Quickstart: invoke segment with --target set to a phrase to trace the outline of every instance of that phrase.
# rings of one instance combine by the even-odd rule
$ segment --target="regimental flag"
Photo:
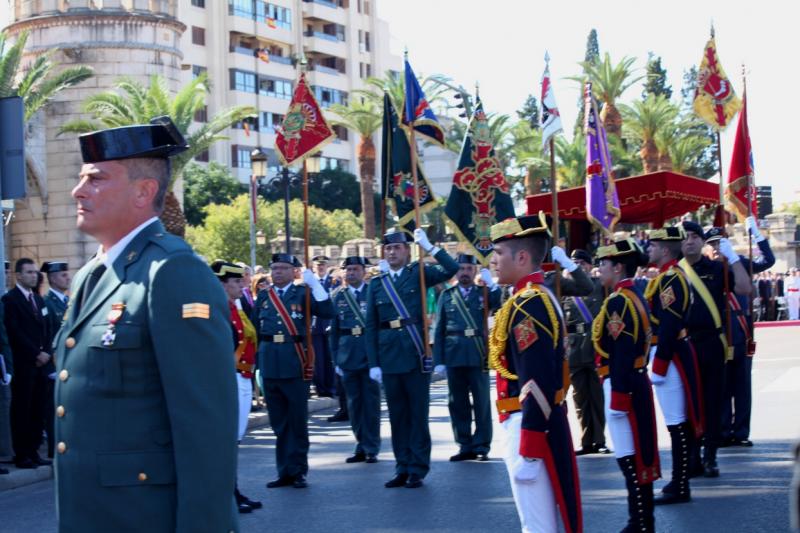
[[[405,63],[405,95],[404,112],[402,123],[412,128],[431,142],[443,147],[445,143],[444,136],[444,130],[438,121],[425,96],[417,78],[406,58]]]
[[[276,128],[277,134],[275,145],[281,163],[286,166],[301,162],[307,157],[318,151],[326,144],[335,138],[335,134],[327,123],[313,94],[309,89],[305,77],[305,73],[301,73],[287,112],[280,127]]]
[[[699,69],[695,94],[693,104],[694,109],[698,116],[711,127],[716,130],[725,130],[743,104],[736,94],[719,61],[715,43],[715,39],[712,31],[712,35],[705,47],[703,57]]]
[[[731,211],[735,213],[741,222],[748,216],[748,185],[750,189],[749,198],[751,208],[750,212],[757,215],[758,211],[756,189],[754,185],[754,167],[752,150],[747,119],[746,94],[745,94],[737,128],[732,157],[729,169],[728,184],[726,191],[726,197]]]
[[[459,159],[458,168],[454,176],[452,188],[445,209],[445,214],[460,240],[468,244],[473,255],[477,257],[484,266],[488,266],[489,258],[493,250],[490,234],[490,227],[498,222],[515,216],[513,204],[509,192],[509,187],[494,151],[486,115],[480,98],[476,98],[475,110],[464,139]]]
[[[256,50],[256,55],[259,59],[265,63],[269,63],[270,59],[268,51],[262,48],[260,48]]]
[[[612,166],[605,128],[597,112],[597,106],[593,95],[591,82],[586,82],[584,91],[585,115],[584,131],[587,145],[586,154],[586,207],[587,219],[591,222],[597,224],[609,237],[613,233],[614,227],[620,216],[619,201],[612,173]]]
[[[414,187],[411,166],[410,146],[406,131],[399,124],[398,116],[388,94],[384,94],[384,109],[382,139],[382,195],[387,204],[391,206],[394,213],[398,217],[397,225],[408,231],[412,231],[415,227],[414,202]],[[424,174],[421,167],[417,164],[417,170],[419,193],[419,206],[421,214],[436,207],[435,199],[427,179]]]
[[[549,154],[549,142],[552,137],[558,133],[563,131],[561,121],[560,113],[557,106],[551,83],[549,68],[549,56],[547,53],[545,57],[546,64],[541,83],[542,87],[541,98],[542,111],[541,114],[542,146],[545,154]]]

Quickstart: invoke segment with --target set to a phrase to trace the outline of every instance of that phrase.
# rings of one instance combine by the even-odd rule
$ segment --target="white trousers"
[[[787,301],[789,313],[789,320],[798,320],[800,313],[800,293],[796,292],[787,292]]]
[[[611,388],[611,380],[606,377],[603,381],[606,421],[611,439],[615,457],[618,458],[634,455],[635,451],[632,428],[629,420],[627,416],[616,416],[611,414],[610,406],[612,393]]]
[[[245,434],[247,428],[248,418],[250,412],[252,399],[252,383],[250,378],[245,378],[238,371],[236,375],[237,379],[239,402],[239,409],[238,440],[242,440]]]
[[[667,372],[663,382],[654,385],[654,390],[663,414],[665,421],[668,426],[681,424],[687,420],[685,392],[683,384],[678,370],[674,362],[670,361]],[[650,375],[652,380],[652,363],[653,359],[651,359]]]
[[[544,463],[539,471],[538,477],[531,483],[519,483],[514,480],[512,467],[519,457],[521,430],[522,414],[518,412],[511,415],[503,424],[506,434],[506,451],[504,459],[508,472],[513,496],[520,520],[522,533],[554,533],[558,532],[557,519],[557,507],[548,473]]]

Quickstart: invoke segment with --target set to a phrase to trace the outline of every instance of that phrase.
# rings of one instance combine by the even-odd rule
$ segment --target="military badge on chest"
[[[294,319],[302,319],[304,315],[303,316],[302,310],[302,306],[298,304],[291,304],[291,317]]]
[[[526,318],[513,327],[513,331],[517,346],[518,351],[524,351],[532,345],[538,340],[538,336],[535,325],[531,318]]]
[[[109,347],[113,346],[116,336],[116,325],[124,313],[125,307],[125,303],[113,303],[112,306],[107,316],[108,326],[101,338],[101,342],[102,346]]]

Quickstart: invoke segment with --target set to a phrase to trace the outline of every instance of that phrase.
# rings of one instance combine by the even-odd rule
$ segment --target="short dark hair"
[[[158,184],[158,189],[153,202],[153,206],[156,213],[160,215],[163,211],[165,202],[165,198],[170,184],[170,165],[168,159],[152,158],[132,158],[121,161],[126,165],[128,172],[128,176],[130,180],[146,179],[155,179]]]
[[[662,241],[662,244],[666,250],[667,249],[671,257],[675,259],[681,259],[683,255],[681,245],[681,241]]]
[[[520,251],[525,250],[531,257],[533,266],[538,268],[544,260],[549,243],[549,239],[536,237],[521,238],[511,239],[504,242],[510,249],[514,256]]]
[[[29,258],[22,258],[18,260],[17,260],[15,264],[15,272],[17,273],[21,273],[22,271],[22,267],[27,264],[35,264],[33,260]]]

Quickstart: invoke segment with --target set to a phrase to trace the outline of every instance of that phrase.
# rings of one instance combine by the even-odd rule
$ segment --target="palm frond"
[[[4,48],[3,53],[0,57],[0,97],[5,97],[18,96],[18,93],[14,86],[15,81],[22,57],[24,48],[29,34],[26,30],[20,34],[14,44],[6,50],[4,38]]]
[[[40,82],[36,88],[28,94],[25,100],[25,119],[28,120],[32,115],[53,98],[56,94],[65,89],[81,83],[94,75],[94,70],[91,66],[82,65],[73,67],[66,68],[52,76],[48,76]]]
[[[96,131],[101,129],[105,126],[98,122],[86,120],[74,120],[63,124],[59,129],[57,136],[59,136],[65,133],[74,133],[81,134]]]

